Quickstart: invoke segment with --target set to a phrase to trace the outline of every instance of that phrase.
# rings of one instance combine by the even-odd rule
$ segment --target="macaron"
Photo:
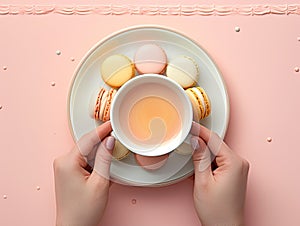
[[[185,56],[179,56],[175,58],[170,60],[168,65],[166,69],[166,76],[174,80],[184,88],[188,88],[193,86],[194,85],[195,85],[198,80],[199,76],[199,69],[197,64],[191,57]]]
[[[135,154],[135,158],[138,164],[143,168],[147,170],[156,170],[162,167],[166,162],[169,156],[169,154],[167,154],[159,156],[145,156],[137,154]]]
[[[130,152],[120,141],[116,140],[115,143],[114,149],[113,152],[113,157],[117,160],[121,160],[128,156]]]
[[[104,82],[110,86],[115,88],[119,88],[121,86],[127,81],[133,77],[135,73],[134,71],[134,67],[132,62],[127,56],[119,54],[115,54],[117,55],[112,55],[106,58],[101,65],[101,75]]]
[[[117,90],[112,88],[109,90],[104,89],[106,88],[101,88],[97,95],[92,95],[91,98],[89,106],[89,113],[91,117],[97,120],[100,120],[104,122],[109,120],[110,118],[110,109],[112,101],[117,91]]]
[[[146,44],[144,45],[139,47],[136,52],[134,58],[134,64],[137,71],[141,74],[160,74],[164,73],[167,63],[167,56],[164,50],[159,46],[155,44]]]
[[[210,116],[209,115],[211,111],[211,105],[208,97],[206,93],[203,88],[199,87],[191,87],[193,88],[189,88],[184,92],[186,92],[192,104],[193,112],[193,116],[194,121],[198,121],[208,116]]]
[[[175,149],[175,152],[182,155],[189,155],[193,154],[194,149],[193,151],[191,144],[187,143],[188,142],[183,142],[180,146]]]

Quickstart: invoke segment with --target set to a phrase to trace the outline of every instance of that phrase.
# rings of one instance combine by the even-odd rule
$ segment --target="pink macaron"
[[[138,164],[142,167],[147,170],[155,170],[161,168],[166,162],[169,156],[169,154],[165,154],[160,156],[145,156],[137,154],[135,154],[135,158]]]
[[[134,58],[134,64],[136,69],[138,73],[143,74],[160,74],[164,73],[167,63],[167,57],[165,51],[159,46],[155,44],[146,44],[144,45],[139,47],[136,52]]]

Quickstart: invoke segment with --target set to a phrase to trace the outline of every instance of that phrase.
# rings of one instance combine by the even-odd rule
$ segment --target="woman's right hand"
[[[249,163],[240,157],[227,146],[219,136],[215,133],[197,123],[193,123],[192,132],[191,144],[194,151],[193,157],[195,172],[194,197],[194,204],[199,218],[203,226],[239,226],[244,225],[244,221],[243,217],[245,197],[247,185],[247,180],[249,168]],[[211,164],[213,159],[216,166],[212,169]]]

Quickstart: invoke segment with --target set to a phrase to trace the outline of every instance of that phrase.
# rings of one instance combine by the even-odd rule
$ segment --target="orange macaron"
[[[106,88],[101,88],[97,94],[92,96],[90,102],[89,113],[91,117],[97,120],[100,120],[104,122],[109,120],[110,118],[110,109],[112,101],[117,91],[117,90],[112,88],[109,90],[104,89]]]

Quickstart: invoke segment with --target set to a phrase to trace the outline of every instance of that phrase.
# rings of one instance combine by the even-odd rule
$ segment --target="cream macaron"
[[[167,67],[166,72],[166,76],[174,80],[184,88],[188,88],[193,86],[194,85],[195,85],[199,78],[199,69],[197,64],[191,57],[185,56],[179,56],[175,58],[170,60]]]
[[[137,71],[141,74],[162,74],[165,70],[167,63],[167,56],[164,50],[159,46],[155,44],[146,44],[144,45],[139,47],[136,52],[134,58],[134,64]]]
[[[135,72],[134,71],[134,67],[132,62],[127,56],[120,54],[115,54],[117,55],[112,55],[106,58],[101,65],[101,75],[104,82],[110,86],[116,88],[118,88],[134,76]]]
[[[194,121],[198,121],[208,116],[210,116],[209,115],[211,111],[211,106],[210,101],[206,93],[203,88],[199,87],[191,87],[193,88],[189,88],[185,91],[188,96],[189,97],[192,104],[193,111]]]

